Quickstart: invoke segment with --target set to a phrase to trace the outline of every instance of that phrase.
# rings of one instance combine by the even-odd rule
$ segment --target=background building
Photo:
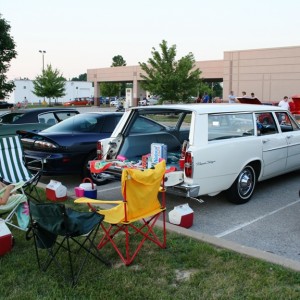
[[[227,102],[230,91],[233,90],[236,96],[241,96],[242,91],[246,91],[248,96],[253,92],[257,98],[264,102],[279,102],[285,95],[289,96],[300,93],[300,46],[295,46],[291,47],[286,47],[261,49],[225,51],[223,60],[200,61],[196,62],[196,66],[202,71],[202,78],[209,84],[216,82],[223,82],[223,99]],[[142,69],[138,66],[124,66],[120,67],[91,69],[87,69],[87,79],[94,83],[94,97],[98,99],[101,94],[100,87],[100,82],[123,82],[132,84],[132,88],[129,105],[136,105],[141,98],[145,96],[146,92],[141,89],[140,85]]]
[[[26,96],[29,104],[42,103],[44,97],[37,97],[33,92],[34,86],[33,81],[29,80],[14,80],[15,86],[14,91],[10,95],[7,100],[12,103],[22,102]],[[94,89],[91,82],[79,81],[66,81],[65,86],[65,91],[66,95],[56,100],[58,102],[63,103],[70,100],[70,99],[86,97],[93,97]],[[48,101],[47,97],[45,101]],[[50,100],[53,101],[53,99]]]

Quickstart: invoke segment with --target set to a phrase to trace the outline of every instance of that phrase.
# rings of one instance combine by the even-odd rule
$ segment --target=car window
[[[38,122],[41,123],[45,123],[52,126],[53,125],[57,123],[59,121],[57,121],[55,116],[53,112],[48,112],[50,113],[44,113],[39,115],[38,118]]]
[[[9,114],[5,114],[0,117],[0,123],[4,123],[9,124],[16,122],[19,119],[25,114],[23,113],[7,113]]]
[[[278,130],[272,114],[271,112],[265,112],[261,113],[255,113],[257,125],[257,134],[260,135],[266,135],[271,134],[278,133]]]
[[[44,130],[42,131],[45,132],[72,132],[74,127],[74,123],[77,118],[84,119],[79,113],[78,115],[69,118],[59,123],[55,124],[55,125]],[[40,119],[39,117],[40,122],[42,121],[40,120],[43,116],[42,115]]]
[[[300,129],[298,124],[287,114],[289,113],[283,112],[276,112],[276,116],[278,121],[280,125],[281,131],[284,132],[293,131],[297,131]]]
[[[137,133],[151,133],[163,131],[166,128],[155,122],[147,118],[139,116],[135,121],[130,130],[130,134]]]
[[[208,141],[223,139],[237,138],[241,137],[254,135],[254,124],[253,117],[251,113],[244,113],[239,114],[208,114]]]
[[[78,113],[74,111],[75,112],[64,112],[60,111],[62,112],[55,112],[56,118],[60,121],[64,120],[72,116],[74,116]]]
[[[108,116],[105,118],[103,118],[101,132],[106,133],[112,133],[114,130],[116,126],[121,118],[121,115],[116,115],[114,116]]]

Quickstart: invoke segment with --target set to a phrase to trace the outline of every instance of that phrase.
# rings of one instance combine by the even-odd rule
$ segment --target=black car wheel
[[[254,191],[256,183],[256,174],[254,169],[251,165],[247,165],[239,174],[238,176],[232,185],[227,191],[227,197],[230,202],[237,204],[243,204],[249,201]]]

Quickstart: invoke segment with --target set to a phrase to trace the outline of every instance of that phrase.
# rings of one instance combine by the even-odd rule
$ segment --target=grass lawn
[[[296,299],[300,299],[300,273],[286,269],[282,267],[212,246],[185,236],[174,233],[168,233],[167,242],[167,249],[160,249],[155,245],[146,242],[131,266],[126,267],[122,264],[120,259],[110,246],[103,249],[101,254],[113,264],[111,268],[107,267],[92,257],[89,258],[76,287],[72,288],[62,280],[55,268],[51,268],[45,273],[38,270],[34,249],[33,240],[26,241],[24,232],[12,229],[15,240],[13,251],[0,258],[0,299],[141,299]],[[69,200],[64,203],[74,207],[73,200]]]

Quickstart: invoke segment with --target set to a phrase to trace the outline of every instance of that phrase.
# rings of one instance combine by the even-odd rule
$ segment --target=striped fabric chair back
[[[21,181],[27,182],[34,176],[30,172],[26,167],[23,160],[23,149],[20,140],[18,136],[11,136],[9,137],[4,137],[0,139],[0,174],[1,180],[7,182],[11,183],[15,183]]]

